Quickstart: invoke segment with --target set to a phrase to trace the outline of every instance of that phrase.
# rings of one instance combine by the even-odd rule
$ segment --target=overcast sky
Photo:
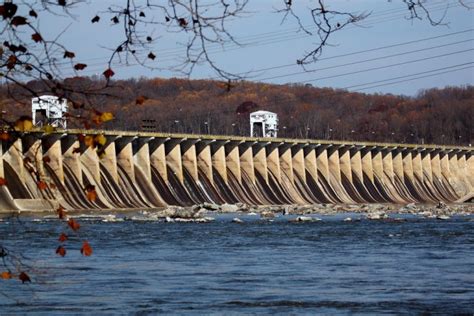
[[[370,16],[358,27],[352,26],[333,35],[330,41],[331,47],[326,47],[320,60],[309,68],[312,72],[305,72],[295,62],[317,43],[317,39],[296,30],[296,20],[288,19],[282,25],[282,15],[275,12],[275,8],[283,1],[269,0],[250,0],[245,17],[233,20],[228,29],[243,46],[239,47],[232,44],[222,47],[214,45],[209,51],[219,66],[232,73],[248,73],[248,80],[272,83],[307,83],[320,87],[346,88],[355,91],[414,95],[422,89],[452,85],[474,84],[474,11],[461,6],[457,0],[427,1],[427,6],[436,20],[446,12],[444,20],[448,25],[433,26],[426,20],[408,20],[409,13],[401,0],[359,0],[355,1],[343,0],[326,1],[334,8],[352,12],[371,12]],[[68,26],[67,30],[59,39],[77,53],[77,61],[89,64],[83,74],[90,75],[102,73],[110,53],[106,48],[116,47],[120,40],[120,26],[112,26],[106,15],[99,23],[91,24],[90,19],[115,1],[92,1],[78,6],[73,12],[77,18],[72,23],[70,18],[55,17],[41,20],[41,27],[52,37],[60,33]],[[182,77],[181,73],[170,71],[169,67],[179,64],[183,60],[186,37],[151,26],[146,30],[157,39],[152,48],[157,57],[150,65],[159,69],[150,70],[138,65],[114,65],[115,78],[150,77]],[[216,74],[206,65],[196,67],[190,78],[215,78]],[[301,10],[303,25],[310,25],[311,21],[305,10]],[[464,0],[465,4],[474,7],[474,0]],[[64,72],[68,74],[70,67],[65,65]]]

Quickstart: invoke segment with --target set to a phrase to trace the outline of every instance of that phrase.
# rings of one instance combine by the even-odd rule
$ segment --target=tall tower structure
[[[67,121],[65,115],[67,111],[67,100],[63,98],[59,98],[55,96],[47,95],[43,95],[43,96],[32,98],[32,117],[33,125],[38,126],[50,125],[54,127],[57,127],[65,129],[67,128]]]
[[[278,118],[277,114],[272,112],[266,111],[258,111],[250,113],[250,136],[253,137],[269,137],[267,138],[277,137],[278,125]]]

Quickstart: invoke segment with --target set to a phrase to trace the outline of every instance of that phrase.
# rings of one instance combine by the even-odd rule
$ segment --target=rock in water
[[[321,219],[317,218],[315,218],[307,216],[299,216],[294,219],[293,219],[289,221],[296,222],[306,222],[321,221]]]
[[[388,217],[388,216],[385,212],[381,211],[377,212],[368,213],[367,216],[366,214],[367,219],[372,220],[378,220],[383,219]]]
[[[226,213],[234,213],[240,210],[239,206],[232,204],[222,204],[220,208],[221,212]]]
[[[201,218],[198,218],[194,220],[194,222],[199,223],[207,223],[211,222],[215,220],[215,218],[211,217],[205,217]]]
[[[410,203],[405,206],[408,208],[413,208],[411,209],[416,208],[416,204],[414,203]]]
[[[274,218],[275,216],[275,214],[273,212],[269,211],[262,211],[264,212],[260,213],[260,216],[263,218]]]
[[[206,202],[202,204],[201,207],[206,209],[209,210],[216,211],[220,209],[220,206],[219,205]]]
[[[237,223],[243,223],[244,221],[239,218],[234,218],[233,217],[232,222]]]

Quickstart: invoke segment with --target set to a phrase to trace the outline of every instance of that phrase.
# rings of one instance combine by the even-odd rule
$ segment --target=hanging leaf
[[[50,134],[54,132],[56,128],[53,126],[49,124],[45,125],[42,129],[46,134]]]
[[[17,27],[22,25],[26,25],[28,23],[26,18],[22,16],[17,16],[13,17],[10,23],[14,26]]]
[[[87,199],[92,202],[94,202],[97,198],[97,194],[95,190],[89,190],[91,191],[87,191]]]
[[[10,70],[14,68],[18,60],[16,56],[14,55],[10,55],[7,61],[7,68]]]
[[[38,189],[41,190],[46,190],[48,187],[47,183],[43,181],[38,181],[37,184]]]
[[[61,242],[64,242],[68,240],[68,236],[64,233],[61,233],[58,239],[60,243]]]
[[[16,13],[18,6],[10,2],[6,2],[6,0],[3,5],[0,6],[0,13],[3,17],[4,19],[8,19],[13,17]]]
[[[66,6],[66,0],[58,0],[58,5],[62,6]]]
[[[73,219],[71,217],[68,221],[68,226],[74,231],[76,231],[80,229],[80,224],[76,221]]]
[[[79,153],[80,155],[81,151],[80,147],[74,147],[72,152],[73,154],[78,153]]]
[[[93,251],[92,248],[88,242],[89,241],[84,241],[82,247],[80,251],[82,255],[87,256],[91,256]]]
[[[111,68],[109,68],[103,72],[103,76],[104,75],[106,79],[108,79],[113,76],[114,76],[115,73],[114,72]]]
[[[111,20],[114,24],[118,24],[119,22],[119,20],[117,16],[114,16]]]
[[[1,273],[0,276],[1,279],[11,279],[12,277],[12,276],[11,272],[7,271],[5,271]]]
[[[94,188],[94,190],[88,190],[86,196],[87,194],[87,199],[92,202],[94,202],[97,198],[97,193]]]
[[[98,125],[102,123],[101,116],[102,113],[98,111],[95,111],[95,113],[93,113],[91,121]]]
[[[114,119],[114,117],[112,113],[110,112],[104,112],[100,115],[100,119],[102,122],[106,122]]]
[[[56,250],[56,254],[57,254],[63,257],[66,255],[66,249],[62,246],[58,246]]]
[[[32,37],[33,41],[37,42],[37,43],[42,41],[43,40],[41,35],[39,33],[36,33],[32,34]]]
[[[149,43],[150,42],[152,41],[152,37],[151,36],[147,36],[146,39]]]
[[[87,198],[89,201],[94,202],[97,198],[97,193],[94,185],[87,185],[85,189]]]
[[[71,59],[75,57],[75,53],[70,51],[66,51],[65,50],[64,55],[63,57],[66,58],[71,58]]]
[[[145,14],[142,10],[139,14],[140,17],[145,17]]]
[[[94,142],[94,138],[92,136],[88,135],[84,137],[84,143],[87,147],[91,147],[93,148],[95,146]]]
[[[65,219],[66,217],[66,212],[65,210],[61,205],[56,211],[58,214],[59,219]]]
[[[178,21],[179,25],[184,28],[187,26],[188,22],[183,18],[179,18]]]
[[[8,132],[4,131],[0,133],[0,141],[8,141],[10,138],[10,134]]]
[[[44,156],[42,160],[43,160],[44,163],[50,163],[51,161],[50,157],[48,156]]]
[[[152,60],[154,60],[156,57],[156,55],[151,52],[148,54],[148,58]]]
[[[33,125],[31,117],[27,116],[21,116],[15,123],[15,129],[16,131],[25,132],[30,131],[33,127]]]
[[[26,53],[27,52],[27,48],[26,47],[22,45],[17,45],[19,46],[11,44],[8,48],[13,52],[15,53],[18,52]]]
[[[7,185],[7,180],[1,177],[0,178],[0,186],[4,186]]]
[[[95,23],[99,22],[100,18],[97,14],[95,17],[91,19],[91,23]]]
[[[29,11],[29,15],[32,17],[37,18],[38,16],[36,12],[32,9]]]
[[[87,66],[87,65],[82,63],[78,63],[74,65],[74,69],[78,71],[81,70],[85,69]]]
[[[170,18],[167,16],[166,15],[165,20],[166,22],[170,22]]]
[[[31,280],[27,273],[23,272],[22,271],[19,275],[19,279],[23,282],[21,283],[30,282],[31,282]]]
[[[98,134],[100,135],[96,135],[94,139],[95,143],[100,145],[103,146],[105,145],[107,140],[105,136],[102,134]]]

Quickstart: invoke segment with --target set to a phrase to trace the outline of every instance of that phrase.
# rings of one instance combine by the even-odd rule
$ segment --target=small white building
[[[61,99],[55,96],[47,95],[43,95],[43,96],[32,98],[32,119],[33,125],[38,126],[43,126],[48,124],[52,126],[67,129],[67,121],[65,115],[64,115],[67,111],[67,100],[63,98]]]
[[[278,125],[278,118],[277,114],[272,112],[266,111],[257,111],[250,114],[250,137],[277,137]]]

